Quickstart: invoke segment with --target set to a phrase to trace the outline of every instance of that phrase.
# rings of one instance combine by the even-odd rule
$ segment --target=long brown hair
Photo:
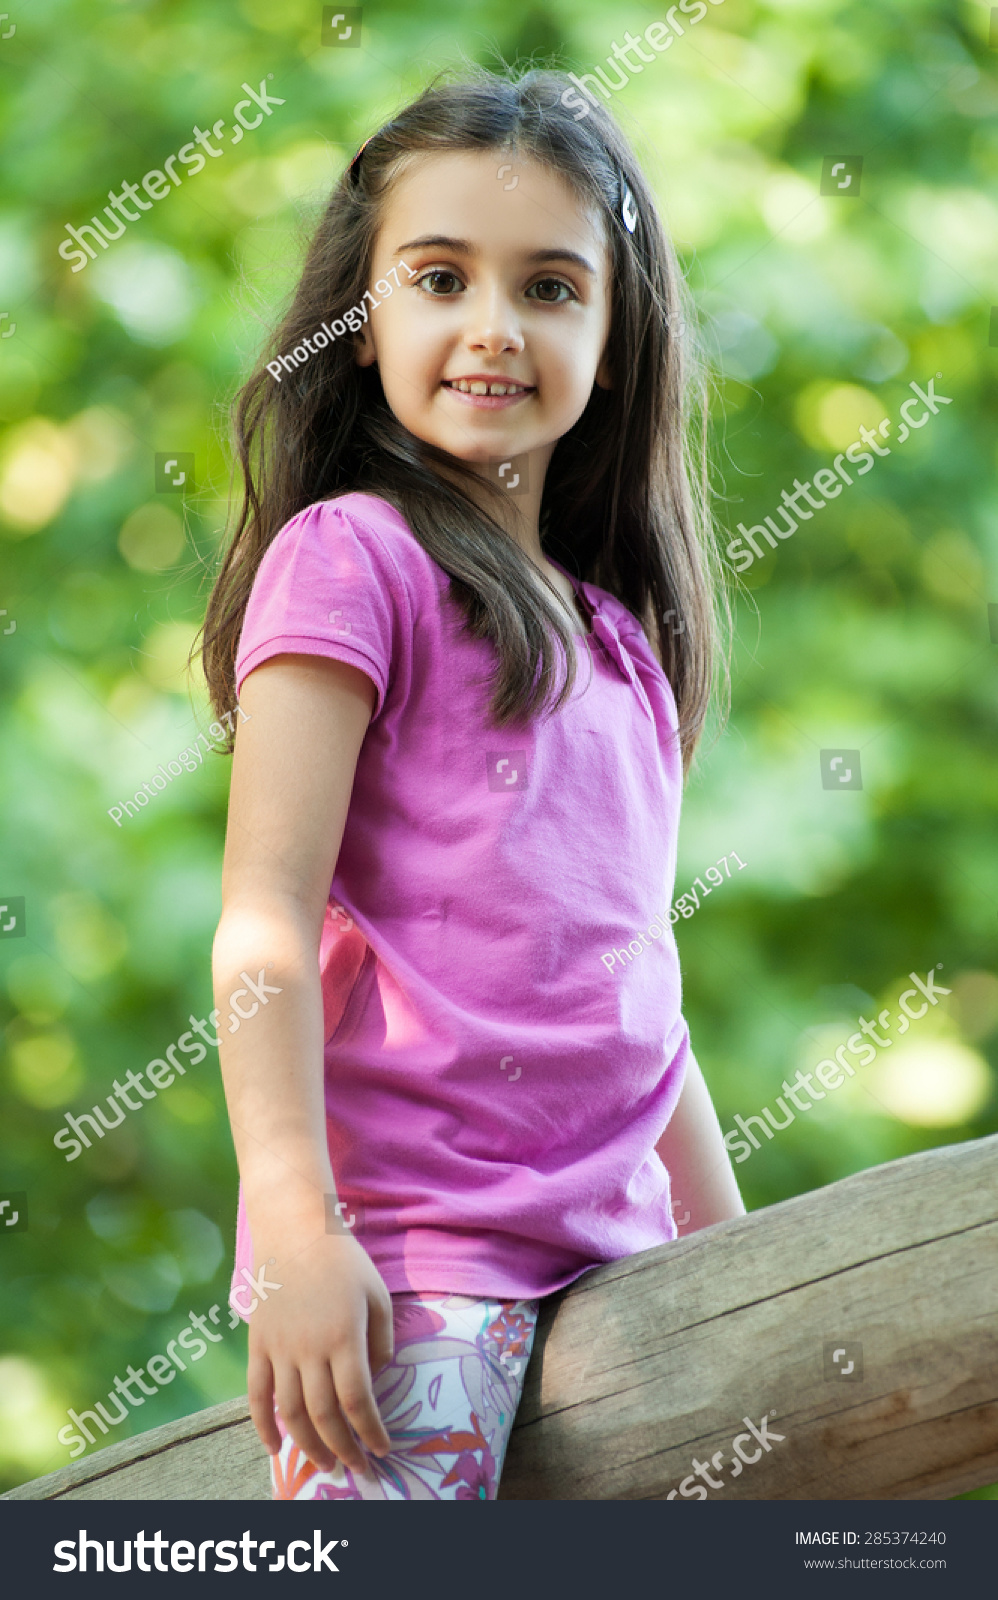
[[[539,514],[542,548],[577,577],[612,592],[642,624],[677,696],[684,767],[688,768],[704,724],[718,667],[719,614],[727,605],[708,507],[706,380],[693,343],[687,290],[644,177],[621,130],[600,104],[580,118],[561,102],[572,82],[556,71],[531,69],[518,77],[473,67],[458,83],[435,82],[373,137],[338,181],[308,249],[300,282],[268,350],[237,398],[233,423],[244,488],[233,535],[207,606],[201,650],[208,687],[217,715],[233,707],[236,651],[247,602],[262,557],[281,527],[303,508],[354,489],[378,494],[402,512],[419,543],[451,578],[451,592],[473,637],[491,640],[497,657],[490,712],[496,728],[561,706],[572,689],[575,659],[564,614],[539,591],[521,547],[454,480],[475,476],[470,466],[409,434],[387,405],[376,366],[359,368],[348,340],[339,340],[275,383],[265,364],[363,298],[384,203],[399,158],[411,153],[484,150],[523,155],[554,169],[602,219],[612,259],[612,312],[607,351],[613,388],[595,388],[582,416],[553,449]],[[561,640],[567,672],[553,698],[554,634]],[[638,217],[632,233],[622,218],[626,184]]]

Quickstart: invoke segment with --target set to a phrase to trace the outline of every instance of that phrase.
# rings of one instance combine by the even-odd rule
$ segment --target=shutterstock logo
[[[824,1376],[826,1381],[842,1381],[863,1382],[863,1348],[860,1342],[844,1338],[824,1342],[823,1347]]]
[[[155,457],[155,488],[157,493],[186,494],[193,492],[195,488],[194,477],[194,452],[173,451],[175,452],[156,452]]]
[[[821,196],[837,196],[858,197],[860,193],[863,157],[855,156],[829,156],[824,159],[821,178],[820,190]]]
[[[495,792],[507,792],[514,789],[519,790],[527,787],[527,769],[526,750],[519,749],[502,752],[487,752],[487,769],[489,790]]]
[[[108,1572],[131,1572],[133,1546],[138,1572],[177,1572],[233,1572],[240,1568],[248,1572],[289,1570],[295,1572],[340,1572],[330,1553],[336,1548],[345,1549],[349,1543],[348,1539],[323,1541],[321,1530],[313,1530],[312,1542],[302,1538],[291,1540],[283,1553],[278,1554],[276,1540],[256,1540],[245,1530],[239,1539],[167,1540],[160,1529],[150,1537],[141,1529],[133,1539],[123,1538],[120,1563],[116,1558],[117,1539],[109,1539],[103,1544],[81,1528],[76,1539],[68,1538],[54,1543],[53,1552],[56,1558],[52,1570],[60,1573],[87,1572],[88,1555],[94,1562],[93,1570],[103,1573],[106,1553]],[[267,1566],[263,1568],[263,1560],[270,1551],[274,1553]],[[208,1551],[213,1551],[213,1566],[207,1566]],[[298,1559],[297,1551],[305,1551],[304,1558]],[[146,1559],[151,1553],[153,1565]]]
[[[860,750],[856,749],[821,749],[820,760],[822,787],[827,790],[841,788],[862,789]]]
[[[490,459],[488,464],[490,477],[497,486],[514,495],[523,495],[529,492],[529,456],[523,455]]]
[[[766,1413],[758,1426],[747,1416],[741,1420],[749,1431],[736,1436],[729,1447],[732,1451],[730,1477],[735,1478],[741,1474],[745,1466],[754,1464],[772,1450],[773,1442],[784,1442],[786,1436],[778,1433],[768,1426],[772,1413]],[[672,1489],[666,1497],[670,1501],[678,1495],[685,1498],[708,1499],[706,1484],[715,1491],[724,1488],[723,1463],[724,1449],[718,1451],[705,1463],[693,1458],[692,1473],[683,1480],[677,1489]],[[745,1447],[752,1444],[753,1437],[759,1443],[750,1453]],[[694,1482],[695,1477],[701,1479],[700,1483]]]

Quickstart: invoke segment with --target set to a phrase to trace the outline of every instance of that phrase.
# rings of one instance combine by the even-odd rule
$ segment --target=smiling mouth
[[[497,396],[518,395],[532,392],[533,386],[524,385],[511,381],[460,380],[445,380],[442,386],[466,394]]]

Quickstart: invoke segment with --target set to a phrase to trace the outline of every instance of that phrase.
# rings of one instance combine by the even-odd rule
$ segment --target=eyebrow
[[[474,257],[480,253],[472,242],[442,235],[425,235],[409,241],[398,247],[394,253],[399,256],[405,251],[432,247],[447,250],[453,253],[461,253]],[[597,274],[595,267],[583,255],[560,246],[542,248],[529,253],[525,259],[531,264],[557,260],[572,263],[594,278]]]

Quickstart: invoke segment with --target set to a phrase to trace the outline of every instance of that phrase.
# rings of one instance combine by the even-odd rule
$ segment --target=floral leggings
[[[405,1292],[393,1294],[395,1357],[373,1380],[374,1395],[393,1447],[387,1456],[368,1455],[369,1471],[357,1476],[339,1460],[331,1472],[320,1471],[291,1440],[278,1414],[283,1441],[280,1454],[270,1459],[275,1499],[465,1500],[496,1499],[499,1480],[533,1342],[540,1300],[485,1300],[445,1293]]]

